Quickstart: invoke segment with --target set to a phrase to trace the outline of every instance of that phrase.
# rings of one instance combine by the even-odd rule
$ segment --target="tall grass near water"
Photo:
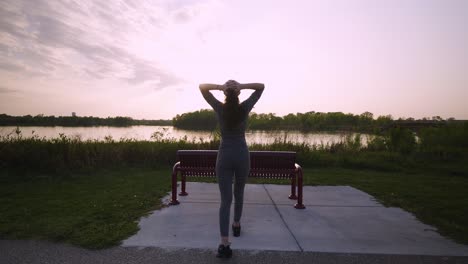
[[[294,143],[287,140],[287,135],[275,139],[273,144],[253,144],[249,146],[251,150],[284,151],[297,151],[297,162],[304,167],[336,167],[396,171],[404,169],[418,169],[430,166],[457,174],[467,175],[467,166],[462,164],[467,163],[468,143],[468,124],[447,127],[422,129],[417,135],[406,129],[395,128],[382,135],[377,135],[368,139],[367,144],[363,144],[359,134],[345,137],[342,141],[334,143],[310,145],[305,143]],[[183,138],[179,140],[174,139],[164,139],[164,135],[159,132],[155,132],[150,140],[142,141],[124,138],[116,140],[109,136],[102,140],[83,140],[78,137],[68,137],[62,134],[58,137],[53,139],[47,139],[34,135],[30,137],[24,137],[18,128],[14,133],[0,137],[0,168],[42,172],[47,173],[88,170],[103,168],[109,168],[125,166],[140,167],[166,168],[172,166],[176,161],[176,151],[180,149],[218,149],[220,141],[216,134],[208,141]]]
[[[170,139],[165,139],[157,132],[153,135],[152,140],[146,141],[124,138],[115,141],[110,135],[103,140],[83,140],[78,137],[69,137],[63,134],[56,138],[50,139],[42,138],[37,136],[25,137],[19,132],[14,135],[0,136],[0,167],[23,170],[32,170],[42,172],[62,172],[126,166],[132,167],[136,166],[151,167],[157,168],[171,166],[176,159],[176,150],[181,149],[215,149],[220,144],[215,141],[204,141],[200,142],[190,141],[186,138],[180,140]]]

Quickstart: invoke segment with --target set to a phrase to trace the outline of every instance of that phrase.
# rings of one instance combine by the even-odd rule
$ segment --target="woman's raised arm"
[[[202,91],[207,90],[205,91],[212,90],[219,90],[223,91],[225,90],[225,86],[223,85],[214,84],[204,83],[206,84],[201,84],[199,85],[199,89]]]
[[[244,84],[239,84],[239,89],[248,89],[259,90],[263,90],[265,86],[263,83],[248,83]]]
[[[264,90],[265,86],[264,84],[260,83],[248,83],[246,84],[239,84],[239,89],[251,89],[255,90],[250,96],[250,97],[240,104],[248,111],[246,112],[250,112],[261,96]]]
[[[219,90],[223,91],[225,90],[225,86],[224,85],[210,84],[201,84],[200,83],[199,88],[204,98],[216,112],[222,107],[222,103],[216,99],[210,91],[211,90]]]

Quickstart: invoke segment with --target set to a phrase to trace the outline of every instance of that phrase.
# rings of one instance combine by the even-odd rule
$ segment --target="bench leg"
[[[303,175],[302,168],[300,167],[297,168],[298,184],[298,198],[297,202],[294,207],[297,209],[305,209],[305,207],[303,203]]]
[[[170,205],[178,205],[179,203],[179,201],[177,199],[177,176],[178,170],[177,170],[179,163],[176,163],[176,164],[173,169],[172,176],[171,174],[172,184],[172,195]]]
[[[297,200],[296,191],[296,175],[293,175],[295,176],[291,178],[291,194],[289,195],[289,199]]]
[[[181,177],[181,192],[178,194],[181,196],[186,196],[189,194],[186,191],[186,177],[187,176],[183,175]]]

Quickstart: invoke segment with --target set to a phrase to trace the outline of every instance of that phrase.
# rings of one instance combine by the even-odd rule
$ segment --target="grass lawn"
[[[160,208],[161,204],[159,200],[170,188],[170,170],[130,169],[118,169],[109,171],[104,170],[85,174],[73,174],[60,178],[53,178],[42,175],[33,175],[29,177],[1,172],[0,177],[0,237],[9,238],[38,238],[56,241],[62,241],[88,248],[102,248],[115,245],[138,230],[137,222],[139,218],[151,210]]]
[[[152,210],[161,208],[160,198],[170,191],[170,169],[158,170],[143,168],[120,168],[112,170],[103,170],[86,173],[73,173],[62,177],[42,175],[26,175],[1,171],[0,176],[0,238],[36,238],[67,242],[88,248],[102,248],[114,245],[138,231],[137,220]],[[468,178],[461,176],[454,176],[437,174],[414,174],[398,172],[379,172],[333,168],[311,169],[305,168],[305,185],[350,185],[366,192],[380,200],[384,205],[400,207],[415,214],[421,221],[439,227],[439,232],[459,242],[468,244]],[[251,183],[258,182],[280,183],[280,181],[268,181],[250,180]]]

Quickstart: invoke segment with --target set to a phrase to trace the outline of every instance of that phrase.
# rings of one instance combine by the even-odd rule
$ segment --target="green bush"
[[[415,135],[411,130],[397,127],[392,129],[388,132],[388,143],[389,150],[399,152],[403,154],[407,154],[411,153],[415,150],[416,144],[416,139]]]
[[[453,124],[438,128],[430,128],[422,129],[419,134],[420,147],[420,151],[425,154],[426,157],[433,157],[444,160],[449,160],[454,158],[458,158],[466,154],[466,150],[468,149],[468,122],[463,124]]]

